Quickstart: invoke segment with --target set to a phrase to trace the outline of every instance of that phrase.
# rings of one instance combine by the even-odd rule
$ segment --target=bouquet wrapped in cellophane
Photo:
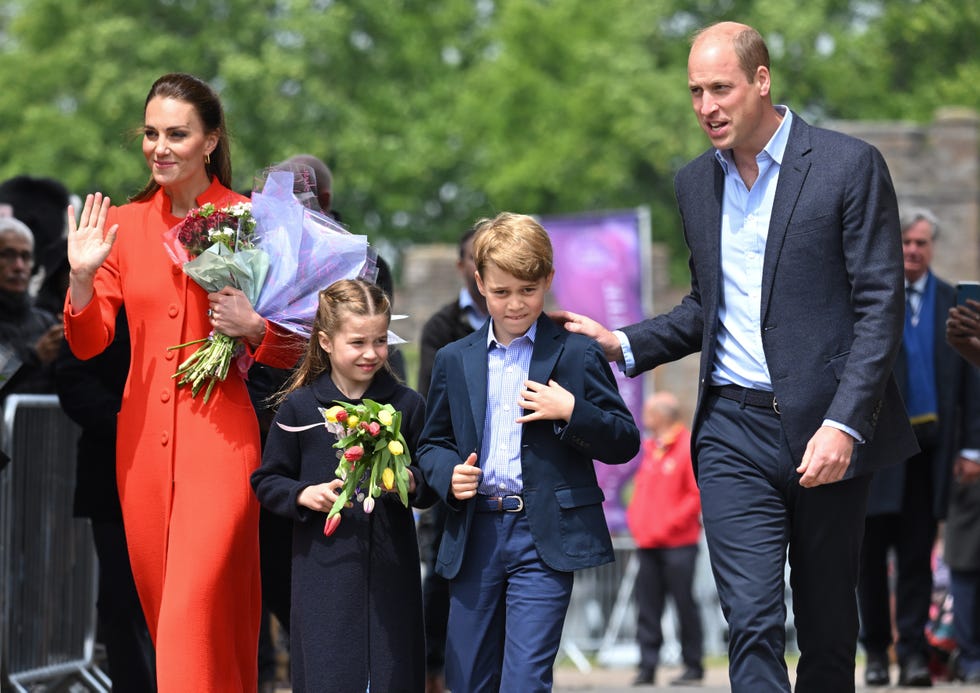
[[[195,282],[208,292],[216,292],[229,285],[242,290],[253,306],[264,283],[270,262],[269,255],[263,250],[256,247],[256,223],[249,203],[240,203],[219,209],[209,203],[191,211],[181,223],[164,234],[165,246],[172,257]],[[179,386],[190,385],[194,397],[205,387],[204,402],[208,401],[215,383],[225,379],[233,357],[241,350],[241,340],[214,331],[205,337],[168,348],[172,350],[199,344],[203,345],[180,364],[174,376]]]
[[[294,173],[287,171],[269,171],[262,192],[254,192],[251,203],[240,203],[219,209],[210,203],[191,211],[182,222],[164,234],[164,244],[172,259],[199,285],[209,293],[231,286],[242,290],[259,315],[283,328],[307,339],[318,306],[318,291],[341,278],[374,278],[376,274],[376,254],[368,244],[366,236],[352,234],[321,212],[304,206],[294,195]],[[190,386],[193,397],[203,389],[206,403],[216,383],[226,379],[233,359],[244,376],[252,362],[240,339],[213,331],[195,340],[169,348],[174,349],[202,345],[177,368],[178,386]]]
[[[298,432],[323,425],[338,438],[334,446],[338,450],[337,457],[339,461],[334,473],[344,483],[325,520],[324,535],[331,536],[341,521],[340,511],[348,504],[355,500],[361,504],[365,513],[369,514],[374,510],[376,499],[384,492],[397,492],[402,504],[407,507],[410,481],[408,467],[411,462],[411,456],[400,430],[402,414],[390,404],[382,404],[370,399],[364,399],[358,404],[339,401],[329,409],[319,408],[324,422],[301,426],[293,426],[277,423],[284,431]]]

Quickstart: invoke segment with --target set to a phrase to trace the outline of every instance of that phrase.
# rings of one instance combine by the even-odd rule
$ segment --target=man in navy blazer
[[[949,309],[956,304],[956,288],[934,275],[930,268],[939,227],[938,219],[927,209],[910,209],[903,215],[902,230],[907,301],[904,334],[894,371],[921,452],[873,474],[865,524],[858,589],[861,627],[860,640],[866,651],[865,683],[870,686],[886,686],[890,682],[888,649],[893,640],[893,632],[888,569],[888,550],[895,552],[894,618],[900,686],[929,687],[932,682],[928,666],[929,650],[925,629],[932,600],[932,557],[938,522],[946,518],[954,467],[970,465],[980,451],[980,379],[977,371],[946,342],[944,324]]]
[[[700,350],[702,357],[692,442],[707,541],[719,595],[729,627],[730,678],[734,692],[790,691],[785,662],[784,564],[788,548],[795,620],[800,650],[796,691],[852,692],[858,623],[855,588],[870,472],[914,454],[917,446],[891,373],[903,330],[902,257],[896,199],[885,162],[875,149],[862,141],[810,126],[787,108],[772,105],[768,49],[757,30],[727,21],[696,33],[689,56],[688,79],[694,110],[713,147],[679,171],[674,184],[690,256],[691,291],[672,311],[613,333],[584,316],[559,312],[568,329],[598,338],[610,360],[617,360],[631,376]]]
[[[441,349],[436,355],[427,405],[428,414],[417,456],[427,480],[449,506],[435,570],[450,581],[450,605],[445,663],[446,684],[454,692],[551,690],[553,665],[570,596],[573,571],[614,561],[613,550],[602,507],[604,493],[597,483],[593,460],[621,464],[635,457],[640,445],[639,431],[620,394],[603,350],[593,340],[561,330],[541,310],[553,276],[552,249],[546,232],[529,216],[504,213],[479,225],[474,245],[479,290],[486,297],[490,319],[480,330]]]

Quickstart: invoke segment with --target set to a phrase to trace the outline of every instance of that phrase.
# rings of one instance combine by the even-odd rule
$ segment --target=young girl
[[[264,451],[261,467],[250,477],[259,501],[272,512],[294,519],[290,646],[293,691],[424,691],[424,647],[419,556],[412,510],[403,506],[396,493],[381,494],[372,513],[366,515],[360,502],[341,510],[342,521],[330,537],[324,535],[324,521],[343,483],[333,476],[337,463],[336,437],[322,425],[292,433],[276,424],[299,427],[324,421],[319,408],[328,409],[337,401],[358,403],[364,398],[391,405],[403,414],[401,430],[413,457],[424,419],[425,402],[417,392],[399,383],[386,367],[390,303],[378,286],[359,280],[341,280],[322,291],[307,354],[286,388]],[[414,504],[434,501],[417,466],[411,466],[409,489]]]

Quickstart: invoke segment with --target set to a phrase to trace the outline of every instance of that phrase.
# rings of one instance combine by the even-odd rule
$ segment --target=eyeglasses
[[[13,248],[6,248],[0,249],[0,262],[11,265],[15,263],[18,259],[22,260],[25,265],[32,265],[34,260],[33,252],[28,250],[19,251]]]

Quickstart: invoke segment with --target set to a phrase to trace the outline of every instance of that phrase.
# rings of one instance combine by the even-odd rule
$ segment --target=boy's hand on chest
[[[525,380],[523,389],[519,392],[518,405],[526,412],[515,421],[522,424],[542,420],[553,420],[566,422],[570,420],[575,404],[575,396],[554,380],[549,380],[547,384],[543,384],[530,380]]]

